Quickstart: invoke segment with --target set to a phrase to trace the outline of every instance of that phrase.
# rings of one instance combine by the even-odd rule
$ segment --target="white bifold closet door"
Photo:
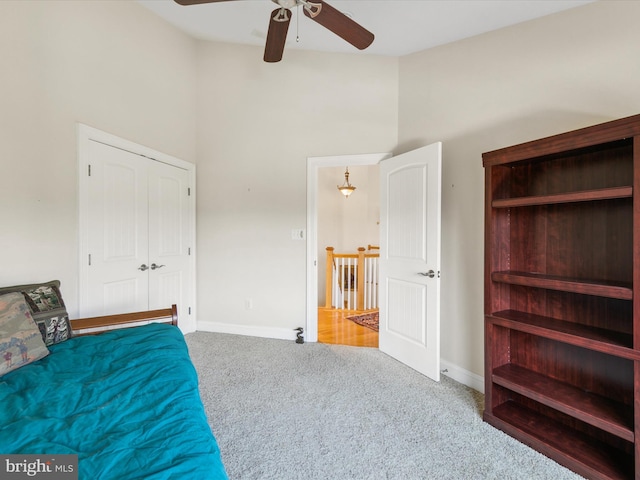
[[[89,160],[87,187],[87,284],[80,287],[85,293],[81,298],[81,312],[84,317],[165,308],[175,303],[181,310],[186,309],[186,293],[190,289],[189,202],[189,175],[187,170],[89,139],[87,147]],[[180,311],[180,316],[184,315],[189,313]]]

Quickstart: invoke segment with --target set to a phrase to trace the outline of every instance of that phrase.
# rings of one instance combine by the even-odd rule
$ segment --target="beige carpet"
[[[185,336],[199,376],[201,396],[230,478],[236,480],[573,480],[582,478],[482,421],[483,395],[443,376],[440,383],[428,379],[376,349],[279,340],[223,334],[196,332]]]

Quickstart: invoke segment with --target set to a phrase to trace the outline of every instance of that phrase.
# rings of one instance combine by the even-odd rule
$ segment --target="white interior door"
[[[380,316],[379,349],[436,381],[440,379],[440,263],[441,199],[441,142],[427,146],[380,162],[380,279],[379,304]]]

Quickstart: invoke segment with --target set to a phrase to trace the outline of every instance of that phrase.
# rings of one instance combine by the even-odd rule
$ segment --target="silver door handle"
[[[165,266],[166,265],[158,265],[154,263],[152,263],[150,268],[152,269],[150,270],[153,270],[161,268]]]
[[[426,272],[420,272],[417,274],[431,278],[433,278],[435,277],[435,273],[433,270],[429,270],[429,271],[425,273]]]
[[[138,269],[142,271],[145,271],[149,268],[146,264],[142,264]]]

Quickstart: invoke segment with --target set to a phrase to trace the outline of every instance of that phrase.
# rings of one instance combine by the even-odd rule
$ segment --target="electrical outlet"
[[[291,234],[292,241],[293,240],[305,240],[306,236],[306,232],[305,229],[292,229]]]
[[[245,309],[247,310],[251,310],[253,307],[253,302],[251,298],[247,298],[246,300],[245,298]]]

